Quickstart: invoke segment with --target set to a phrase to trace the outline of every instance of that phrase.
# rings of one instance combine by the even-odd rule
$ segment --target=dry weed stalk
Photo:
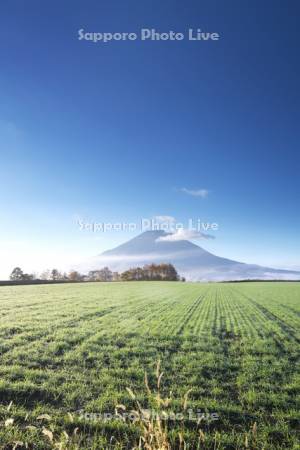
[[[146,410],[142,408],[133,391],[127,387],[127,391],[135,403],[136,409],[134,412],[137,418],[135,424],[139,426],[141,430],[141,435],[138,444],[133,450],[173,450],[174,448],[171,444],[168,435],[168,421],[166,420],[169,416],[167,409],[170,405],[172,400],[172,392],[169,397],[163,397],[161,393],[161,385],[164,372],[161,371],[161,363],[159,359],[157,363],[155,374],[156,378],[156,389],[152,390],[150,387],[147,373],[145,373],[144,381],[149,403],[154,405],[156,409],[152,415],[153,411]],[[186,445],[182,431],[178,433],[179,450],[186,450]],[[183,409],[187,410],[188,396],[190,392],[189,390],[185,395],[183,401]]]

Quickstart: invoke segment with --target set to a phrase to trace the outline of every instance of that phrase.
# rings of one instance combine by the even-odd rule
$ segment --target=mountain
[[[187,240],[168,240],[171,234],[161,230],[153,230],[144,232],[130,240],[87,261],[79,270],[86,272],[92,270],[98,269],[106,265],[113,271],[123,271],[129,268],[151,263],[172,263],[176,268],[180,275],[186,277],[187,280],[198,281],[222,281],[248,279],[300,279],[300,272],[275,269],[254,265],[247,264],[214,255],[201,247]]]

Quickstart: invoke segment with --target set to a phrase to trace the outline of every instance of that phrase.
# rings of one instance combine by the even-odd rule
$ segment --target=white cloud
[[[163,223],[172,223],[176,222],[176,220],[173,216],[163,215],[158,215],[153,218],[156,222]]]
[[[192,190],[194,189],[181,188],[180,191],[188,195],[202,198],[206,198],[208,196],[209,192],[207,189],[202,189]]]
[[[215,237],[211,235],[203,233],[199,231],[186,229],[182,228],[178,228],[174,233],[159,237],[156,241],[166,241],[171,242],[184,240],[197,239],[214,239]]]

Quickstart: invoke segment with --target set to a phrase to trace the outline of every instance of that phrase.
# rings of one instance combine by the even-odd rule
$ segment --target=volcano
[[[79,268],[86,272],[90,270],[94,270],[99,269],[104,266],[108,266],[111,270],[121,272],[130,268],[152,263],[170,263],[174,265],[180,275],[185,277],[188,281],[224,281],[249,279],[268,280],[277,279],[288,280],[300,280],[300,272],[284,270],[274,269],[257,265],[248,264],[217,256],[207,251],[201,247],[187,240],[164,240],[171,234],[161,230],[153,230],[144,232],[130,240],[87,261],[88,262]]]

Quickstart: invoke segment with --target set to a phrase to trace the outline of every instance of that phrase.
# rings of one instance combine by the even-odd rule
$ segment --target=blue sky
[[[6,277],[16,264],[27,270],[38,270],[46,267],[59,266],[97,254],[132,237],[135,232],[93,233],[80,231],[73,218],[78,216],[94,222],[129,222],[158,215],[169,215],[184,223],[190,217],[219,223],[214,240],[199,241],[199,245],[219,255],[248,262],[284,267],[300,267],[299,156],[300,121],[299,3],[295,1],[188,1],[112,1],[32,1],[10,0],[0,5],[1,87],[0,118],[0,200],[1,204],[0,243],[1,252],[0,277]],[[185,33],[191,28],[220,33],[220,40],[207,42],[175,41],[133,41],[98,43],[77,40],[80,28],[94,32],[138,32],[142,28],[154,28],[160,32],[172,30]],[[207,189],[209,194],[204,198],[184,193],[182,187],[190,190]]]

